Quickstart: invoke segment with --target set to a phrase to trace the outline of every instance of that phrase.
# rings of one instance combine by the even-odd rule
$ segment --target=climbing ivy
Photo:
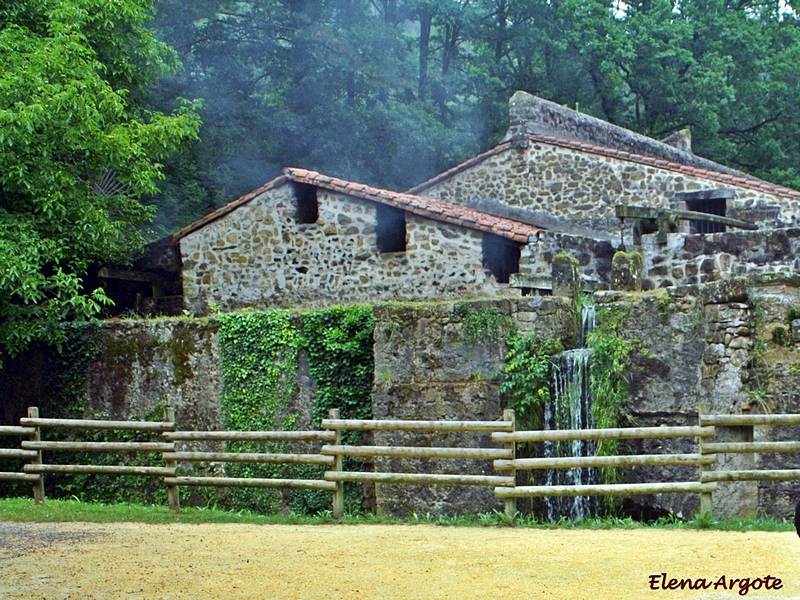
[[[469,302],[460,302],[455,304],[451,312],[451,316],[462,320],[462,340],[469,344],[487,343],[497,341],[501,334],[513,330],[513,323],[509,316],[492,306],[481,306],[475,307]]]
[[[295,377],[298,353],[302,343],[302,339],[296,327],[292,325],[291,312],[282,310],[269,311],[257,311],[227,314],[219,317],[220,330],[219,337],[223,383],[221,407],[226,420],[226,427],[238,430],[266,430],[279,428],[283,424],[276,421],[289,404],[296,386]]]
[[[351,306],[304,313],[302,319],[304,345],[308,353],[309,368],[317,389],[313,412],[314,424],[327,417],[329,408],[340,408],[342,418],[363,419],[371,418],[371,392],[374,372],[373,343],[374,318],[371,308],[367,306]]]
[[[253,430],[290,429],[297,427],[299,415],[291,410],[290,404],[297,389],[296,377],[300,352],[305,350],[316,391],[312,412],[313,425],[318,426],[330,408],[340,408],[342,418],[366,419],[371,417],[371,391],[374,367],[372,344],[374,321],[371,309],[363,305],[307,312],[299,315],[283,310],[232,313],[220,316],[220,345],[223,380],[222,410],[227,428],[235,430]],[[275,465],[229,464],[226,471],[229,476],[242,477],[320,479],[324,468],[317,465]],[[233,489],[227,500],[215,499],[234,508],[273,512],[282,498],[281,493],[261,490]],[[309,513],[330,509],[330,493],[316,491],[294,491],[283,498],[292,510]],[[286,444],[272,443],[236,442],[228,445],[231,451],[256,452],[286,452]]]
[[[226,314],[219,317],[219,341],[223,379],[221,409],[226,428],[233,430],[268,430],[283,429],[292,423],[288,408],[296,387],[297,360],[302,341],[297,328],[293,326],[291,312],[283,310],[255,311]],[[229,499],[235,508],[268,512],[275,509],[280,498],[280,491],[243,488],[229,489]],[[228,463],[225,474],[232,477],[278,478],[287,476],[287,465]],[[229,442],[228,452],[282,452],[284,444],[273,442],[246,442]]]
[[[307,352],[309,369],[316,386],[316,394],[312,414],[315,425],[328,416],[329,408],[339,408],[341,419],[368,419],[372,417],[371,396],[374,374],[373,335],[375,322],[371,306],[341,306],[325,310],[303,313],[302,318],[304,345]],[[304,491],[295,495],[295,506],[308,512],[330,507],[330,495],[324,492]],[[361,487],[356,484],[345,484],[345,501],[350,510],[359,509],[361,504]],[[319,478],[324,468],[310,465],[305,467],[307,476]],[[343,432],[343,444],[354,444],[358,438],[358,432]],[[357,470],[362,467],[345,456],[344,469]]]

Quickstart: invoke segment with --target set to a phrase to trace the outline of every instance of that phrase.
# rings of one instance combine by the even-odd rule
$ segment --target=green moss
[[[635,345],[633,341],[623,339],[618,333],[629,312],[627,308],[609,308],[599,310],[597,316],[597,329],[588,336],[587,346],[592,349],[592,355],[589,365],[589,375],[590,387],[593,399],[592,414],[596,428],[614,428],[622,426],[625,416],[624,404],[629,398],[628,380],[626,375],[631,365],[630,357]],[[596,455],[601,456],[619,455],[619,440],[598,440]],[[611,467],[599,469],[601,483],[609,484],[618,483],[621,478],[621,470]],[[618,506],[619,498],[607,496],[604,500],[606,509],[613,512]]]
[[[454,305],[450,317],[462,321],[462,340],[468,344],[478,344],[495,343],[500,340],[502,336],[510,332],[513,328],[513,322],[508,315],[495,307],[471,302],[459,302]]]
[[[178,322],[175,327],[170,338],[166,344],[166,350],[172,363],[174,380],[177,385],[181,385],[194,377],[194,372],[191,366],[191,359],[198,351],[195,334],[191,327],[186,322]]]

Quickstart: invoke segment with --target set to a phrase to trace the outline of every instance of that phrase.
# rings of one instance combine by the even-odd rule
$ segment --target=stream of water
[[[556,357],[552,398],[545,408],[545,428],[549,430],[593,428],[594,424],[591,410],[592,400],[589,382],[589,365],[591,350],[584,347],[587,336],[595,328],[595,312],[593,306],[584,306],[582,312],[582,324],[578,342],[579,348],[566,351]],[[574,520],[587,517],[597,512],[598,502],[596,497],[547,497],[546,502],[548,518],[552,522],[564,517]],[[584,485],[597,483],[596,469],[569,468],[547,471],[547,485]],[[545,457],[574,457],[595,455],[595,441],[576,441],[545,442]]]

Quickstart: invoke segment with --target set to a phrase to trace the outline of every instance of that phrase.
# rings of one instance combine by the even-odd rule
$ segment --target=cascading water
[[[579,348],[566,351],[556,357],[552,397],[545,407],[545,430],[568,429],[584,429],[593,427],[591,406],[592,400],[589,382],[589,363],[591,350],[584,347],[587,335],[595,328],[595,312],[593,306],[584,306],[582,310],[582,321],[578,342]],[[549,521],[554,521],[563,516],[575,521],[597,512],[598,504],[596,497],[547,497],[546,504]],[[596,469],[571,468],[547,470],[547,485],[583,485],[596,483]],[[595,441],[576,441],[545,442],[545,457],[577,457],[594,455],[596,446]]]

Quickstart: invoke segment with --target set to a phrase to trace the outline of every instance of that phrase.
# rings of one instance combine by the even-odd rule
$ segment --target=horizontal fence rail
[[[41,486],[39,502],[44,501],[44,474],[80,474],[114,476],[140,476],[163,478],[176,475],[176,471],[173,465],[167,464],[163,466],[122,464],[112,465],[82,464],[48,464],[43,461],[43,452],[77,452],[122,454],[153,453],[159,454],[174,450],[174,443],[154,442],[97,442],[75,441],[42,441],[42,432],[51,429],[67,429],[85,431],[119,431],[154,434],[175,429],[174,412],[171,408],[165,409],[164,417],[165,421],[158,422],[144,421],[125,421],[39,418],[38,409],[32,406],[28,413],[28,417],[20,419],[21,426],[33,428],[34,433],[30,440],[21,442],[22,451],[32,452],[31,462],[22,468],[25,473],[40,480]],[[177,500],[176,489],[168,485],[168,496],[171,507]]]
[[[701,493],[701,503],[710,505],[710,494],[716,491],[716,483],[710,482],[706,483],[699,481],[605,484],[513,486],[495,488],[495,496],[502,498],[561,497],[618,495],[623,496],[668,493]],[[714,436],[715,430],[713,426],[672,426],[619,428],[562,430],[515,431],[510,433],[492,433],[492,441],[506,443],[540,443],[562,441],[643,439],[662,439],[688,437],[697,439],[700,448],[704,448],[703,439]],[[716,456],[701,452],[696,453],[567,457],[526,458],[509,460],[499,459],[494,461],[495,469],[515,472],[521,470],[651,466],[690,465],[698,466],[701,471],[716,462]]]
[[[22,418],[19,423],[24,426],[29,426],[39,428],[65,428],[91,430],[126,430],[131,431],[154,432],[170,431],[175,429],[175,422],[125,421],[93,420],[63,419]]]
[[[750,428],[762,426],[782,427],[789,426],[800,426],[800,414],[738,414],[734,415],[718,414],[705,414],[701,412],[699,421],[701,425],[709,425],[721,427],[746,427]],[[783,481],[800,481],[800,469],[721,469],[701,472],[701,482]],[[701,448],[701,453],[720,454],[752,454],[757,455],[767,453],[800,453],[800,441],[760,441],[758,442],[714,442],[704,444]]]
[[[323,429],[334,430],[365,430],[384,431],[388,430],[401,431],[430,432],[486,432],[513,431],[513,423],[501,421],[437,421],[405,420],[360,420],[324,419],[321,425]]]
[[[746,481],[800,481],[800,469],[719,469],[719,454],[800,453],[800,440],[715,442],[719,427],[800,426],[800,414],[736,415],[711,415],[706,405],[700,405],[698,426],[644,427],[546,431],[516,431],[514,411],[505,410],[501,419],[493,421],[375,420],[341,419],[336,408],[321,423],[321,431],[177,431],[172,408],[166,410],[163,422],[40,418],[37,408],[31,407],[18,426],[0,426],[0,436],[20,437],[19,448],[0,448],[0,460],[26,461],[20,472],[1,471],[0,479],[31,483],[36,503],[44,501],[44,475],[52,474],[136,475],[160,478],[167,487],[170,508],[180,510],[179,486],[200,486],[322,490],[332,492],[333,515],[338,518],[343,514],[343,486],[344,482],[401,485],[473,486],[493,487],[495,496],[504,500],[508,516],[516,514],[516,498],[693,493],[700,494],[702,511],[711,509],[711,499],[718,483]],[[516,486],[516,471],[549,469],[646,467],[651,466],[696,466],[699,470],[698,480],[608,484]],[[516,444],[588,440],[639,440],[680,438],[696,438],[697,452],[608,456],[516,458]],[[381,458],[487,461],[499,475],[471,474],[465,471],[444,473],[347,471],[343,467],[344,457],[359,459]],[[206,476],[180,475],[178,463],[192,464],[241,463],[281,465],[319,465],[326,468],[321,479]],[[486,434],[497,447],[447,446],[341,443],[345,431],[402,432],[413,434]],[[46,464],[42,454],[55,452],[116,453],[121,454],[158,453],[165,465]],[[160,434],[161,441],[111,442],[42,440],[42,432],[51,429],[71,429],[89,431],[112,430]],[[267,452],[211,451],[191,448],[191,444],[218,442],[276,442],[281,451]],[[283,452],[282,443],[311,443],[313,451]]]
[[[325,472],[325,479],[340,486],[345,482],[356,482],[381,484],[502,487],[515,485],[515,476],[478,475],[459,473],[362,472],[345,471],[342,467],[342,457],[405,458],[430,458],[464,460],[514,459],[513,447],[496,448],[364,445],[341,445],[340,440],[342,430],[367,431],[390,431],[433,434],[452,433],[485,433],[512,432],[514,428],[513,411],[505,411],[503,420],[491,421],[381,420],[354,420],[331,418],[322,421],[321,428],[336,431],[337,443],[322,446],[321,453],[335,457],[334,468]]]
[[[332,456],[327,456],[317,453],[251,452],[176,451],[172,450],[163,454],[164,460],[169,464],[175,464],[179,462],[202,463],[241,463],[281,465],[290,464],[314,464],[328,466],[334,466],[336,459]],[[222,442],[316,442],[335,441],[338,435],[333,431],[198,431],[188,432],[172,431],[161,434],[163,438],[173,443]],[[249,488],[290,489],[301,489],[331,491],[334,495],[334,507],[340,500],[335,496],[339,491],[335,482],[323,480],[278,478],[202,476],[178,476],[174,474],[165,479],[165,483],[174,487],[189,486],[198,487],[203,486]]]
[[[9,481],[24,482],[33,484],[33,494],[39,503],[39,490],[42,484],[42,476],[25,472],[11,471],[0,471],[0,480]],[[11,448],[0,448],[0,459],[22,459],[35,461],[39,456],[36,451]],[[37,430],[31,427],[13,426],[0,426],[0,436],[17,437],[28,437],[34,440]]]
[[[692,437],[710,437],[714,435],[714,427],[652,427],[564,430],[552,430],[518,431],[511,433],[492,433],[492,441],[503,442],[514,442],[518,443],[527,442],[564,441],[615,439],[650,439]]]

